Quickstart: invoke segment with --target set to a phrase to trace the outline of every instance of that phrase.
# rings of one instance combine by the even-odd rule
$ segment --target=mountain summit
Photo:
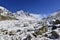
[[[11,12],[5,8],[1,6],[0,7],[0,20],[4,20],[11,19],[15,19],[12,13],[13,12]]]
[[[0,6],[0,14],[5,16],[10,15],[11,15],[11,12],[5,8]]]

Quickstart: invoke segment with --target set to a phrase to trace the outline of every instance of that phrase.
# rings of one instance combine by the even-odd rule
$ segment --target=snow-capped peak
[[[34,14],[36,15],[34,16],[35,15],[31,15],[34,13],[25,12],[27,11],[19,10],[21,11],[17,11],[16,13],[13,13],[17,19],[21,19],[25,20],[23,19],[28,20],[41,20],[39,18],[35,17],[35,16],[39,16],[40,15]]]
[[[23,13],[25,11],[21,10],[16,12],[18,13],[17,14]]]
[[[23,10],[19,11],[17,11],[16,14],[17,15],[21,16],[25,14]]]
[[[7,12],[10,11],[5,8],[1,6],[0,7],[0,11],[5,11]]]
[[[12,15],[12,12],[11,12],[5,8],[1,6],[0,7],[0,15],[7,16]]]
[[[0,6],[0,9],[6,9],[4,7]]]
[[[26,17],[24,16],[29,16],[29,13],[22,10],[18,11],[16,13],[17,16]]]
[[[58,11],[57,11],[51,14],[51,16],[55,16],[60,14],[60,10]]]

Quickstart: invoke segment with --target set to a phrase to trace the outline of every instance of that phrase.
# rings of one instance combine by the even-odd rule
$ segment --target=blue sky
[[[0,6],[2,6],[13,12],[15,12],[19,10],[23,10],[28,12],[40,14],[47,14],[47,15],[58,10],[60,10],[60,0],[0,0]]]

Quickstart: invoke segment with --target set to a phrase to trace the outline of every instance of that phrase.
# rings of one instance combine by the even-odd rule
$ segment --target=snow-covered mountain
[[[59,34],[60,28],[60,18],[59,20],[60,16],[60,11],[53,13],[53,15],[51,15],[43,19],[40,19],[36,17],[33,15],[31,15],[31,13],[23,11],[23,10],[15,12],[15,13],[10,12],[10,11],[5,8],[0,6],[0,40],[60,40],[60,32]],[[35,15],[36,15],[36,14],[35,13]]]
[[[4,20],[9,19],[7,20],[12,19],[16,19],[12,13],[13,12],[11,12],[5,8],[1,6],[0,7],[0,20]]]
[[[6,16],[12,15],[12,12],[11,12],[5,8],[1,6],[0,7],[0,14]]]
[[[18,11],[12,14],[18,19],[22,19],[25,20],[23,19],[28,20],[35,20],[36,21],[41,19],[37,18],[33,15],[31,15],[31,13],[23,11],[24,10],[19,10],[21,11]]]
[[[60,20],[60,11],[57,11],[53,13],[46,18],[44,19],[50,19],[48,20],[52,19],[56,19]]]

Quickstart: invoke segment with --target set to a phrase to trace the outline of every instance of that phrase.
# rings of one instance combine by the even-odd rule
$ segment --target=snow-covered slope
[[[47,17],[48,18],[40,19],[38,18],[33,15],[30,14],[32,13],[24,12],[23,10],[15,12],[15,13],[10,12],[10,11],[5,8],[0,6],[0,40],[59,40],[60,38],[60,32],[59,34],[60,28],[59,29],[60,25],[60,19],[59,21],[60,15],[60,10],[59,12],[55,12],[54,14]],[[56,37],[57,36],[59,37]]]

